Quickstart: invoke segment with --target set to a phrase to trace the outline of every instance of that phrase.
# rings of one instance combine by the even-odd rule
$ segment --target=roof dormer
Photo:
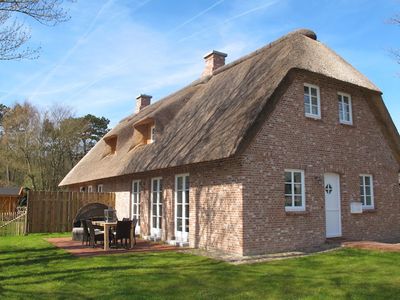
[[[117,135],[112,135],[110,136],[104,137],[103,139],[106,144],[106,149],[104,157],[105,156],[112,155],[116,153],[117,143]]]
[[[135,145],[141,145],[150,144],[154,142],[155,140],[156,128],[154,119],[150,118],[143,120],[138,123],[134,125],[135,132],[134,133],[134,141]]]

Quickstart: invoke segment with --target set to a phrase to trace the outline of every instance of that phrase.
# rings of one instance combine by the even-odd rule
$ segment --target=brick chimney
[[[149,105],[150,105],[151,100],[152,96],[144,94],[140,94],[140,95],[136,97],[136,113],[137,113],[145,107]]]
[[[203,72],[202,76],[207,76],[212,75],[215,70],[225,65],[225,59],[227,56],[227,54],[214,50],[205,55],[204,57],[205,61],[205,68]]]

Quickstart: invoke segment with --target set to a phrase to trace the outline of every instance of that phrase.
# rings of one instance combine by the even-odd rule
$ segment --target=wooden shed
[[[0,187],[0,213],[5,212],[13,212],[15,211],[19,201],[23,195],[23,188],[15,187]]]

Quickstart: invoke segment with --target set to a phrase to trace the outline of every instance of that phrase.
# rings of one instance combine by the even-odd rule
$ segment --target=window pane
[[[189,176],[186,176],[185,179],[186,179],[185,182],[185,189],[188,190],[189,190],[189,183],[190,185],[189,180]]]
[[[360,195],[363,196],[364,194],[364,187],[362,186],[360,186]]]
[[[305,105],[310,105],[310,96],[306,95],[304,95],[304,101]]]
[[[182,231],[182,219],[177,219],[177,231]]]
[[[316,97],[312,97],[312,102],[310,103],[314,106],[318,106],[318,101]]]
[[[363,176],[360,176],[359,178],[360,186],[363,186],[364,182],[363,181]]]
[[[372,204],[371,197],[372,196],[366,196],[366,205],[370,206]]]
[[[285,182],[288,183],[292,181],[292,177],[291,179],[292,173],[290,172],[285,172]]]
[[[185,217],[188,218],[189,218],[189,205],[186,205],[185,208]]]
[[[177,188],[178,190],[182,190],[182,184],[183,178],[182,177],[178,177],[177,180]]]
[[[371,184],[371,180],[370,176],[366,176],[365,179],[365,185],[370,185]]]
[[[180,204],[182,203],[182,192],[177,192],[177,203]]]
[[[162,216],[162,205],[159,205],[159,215]]]
[[[285,194],[287,195],[291,195],[292,193],[292,185],[290,184],[285,184]]]
[[[371,187],[370,186],[366,186],[365,188],[365,192],[367,196],[371,196]]]
[[[311,106],[309,104],[305,104],[305,113],[310,114],[311,112]]]
[[[305,94],[309,94],[309,87],[308,86],[304,86],[304,92]]]
[[[342,101],[342,96],[340,95],[338,95],[338,97],[339,105]]]
[[[317,115],[318,115],[318,107],[316,106],[312,106],[312,114]]]
[[[153,227],[153,228],[157,228],[157,217],[153,217],[153,225],[152,223]]]
[[[185,224],[185,232],[189,232],[189,219],[186,219]]]
[[[185,198],[186,203],[189,203],[189,191],[186,191],[185,194],[186,200]]]
[[[163,182],[161,178],[159,181],[159,190],[162,191],[163,187]]]
[[[311,95],[313,96],[317,96],[317,89],[315,88],[311,88]]]
[[[162,228],[162,219],[163,218],[159,217],[159,225],[158,225],[161,230]]]
[[[154,192],[158,190],[158,181],[157,180],[153,180],[153,190]]]
[[[180,218],[182,217],[182,205],[177,205],[177,217]]]
[[[302,197],[300,196],[295,196],[294,202],[294,206],[297,207],[303,206],[302,205]]]
[[[363,204],[361,205],[365,205],[365,199],[363,195],[360,195],[360,202]]]
[[[157,192],[153,192],[153,203],[156,203],[157,201]]]
[[[157,215],[157,205],[153,205],[153,209],[152,212],[153,210],[153,215]]]
[[[291,207],[292,205],[292,196],[285,196],[285,206],[287,207]]]
[[[301,195],[302,193],[301,184],[295,184],[294,187],[294,194]]]
[[[294,182],[297,183],[301,183],[301,173],[299,172],[294,172]]]

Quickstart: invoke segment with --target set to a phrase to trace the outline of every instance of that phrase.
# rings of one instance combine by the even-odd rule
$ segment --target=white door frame
[[[151,197],[150,219],[150,230],[151,236],[158,238],[161,238],[162,232],[162,221],[159,219],[162,219],[163,203],[163,198],[162,177],[156,177],[151,179],[151,194],[150,199]],[[154,228],[154,214],[153,207],[154,203],[156,206],[156,225]],[[157,187],[158,187],[156,191],[154,189],[154,182],[157,181]],[[156,193],[156,199],[154,199],[154,193]]]
[[[135,216],[136,217],[138,222],[137,221],[135,232],[136,234],[140,234],[140,218],[141,220],[140,211],[140,197],[140,180],[133,180],[132,182],[131,195],[131,216],[132,220]],[[134,185],[137,184],[137,190],[135,193],[134,189]],[[136,212],[135,210],[136,207]]]
[[[186,199],[186,191],[187,179],[185,178],[189,178],[189,173],[184,173],[186,174],[177,174],[175,177],[175,219],[174,225],[175,229],[175,237],[176,241],[183,242],[188,242],[188,233],[190,232],[186,232],[185,228],[186,214],[186,206],[189,206],[189,199]],[[182,191],[178,191],[182,193],[182,214],[181,221],[182,219],[182,224],[181,228],[184,230],[178,231],[177,224],[178,217],[177,214],[177,209],[178,205],[177,201],[178,189],[178,178],[179,178],[182,177]],[[190,186],[188,186],[188,190],[190,194]],[[190,185],[190,181],[189,179],[189,183]]]
[[[327,238],[340,237],[342,236],[341,211],[341,202],[340,179],[340,175],[335,173],[325,173],[324,176],[325,213],[326,235]],[[336,207],[330,209],[327,201],[332,201],[330,202]],[[336,200],[338,203],[333,203],[331,202]],[[327,185],[330,184],[330,186]]]

